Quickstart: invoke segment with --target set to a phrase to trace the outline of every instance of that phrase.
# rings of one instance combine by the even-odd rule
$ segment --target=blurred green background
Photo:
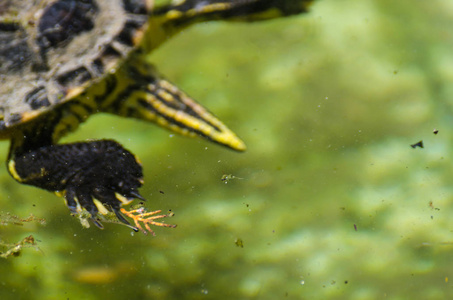
[[[171,80],[217,115],[248,144],[248,152],[236,153],[202,140],[180,137],[147,123],[104,115],[95,115],[62,142],[107,138],[115,139],[139,156],[144,166],[145,184],[141,191],[150,209],[172,210],[176,215],[166,222],[179,224],[176,229],[156,228],[157,237],[134,234],[124,226],[105,224],[106,230],[83,229],[76,218],[71,217],[62,200],[50,193],[16,183],[7,173],[4,167],[0,169],[0,210],[26,218],[31,213],[48,221],[46,226],[34,224],[0,226],[0,239],[13,243],[33,234],[41,251],[25,248],[20,256],[0,260],[0,299],[428,299],[446,299],[453,295],[453,190],[452,186],[453,24],[453,1],[377,0],[321,0],[315,2],[309,14],[254,24],[216,22],[197,25],[183,32],[150,55],[149,59]],[[9,143],[5,141],[0,144],[1,155],[6,158]],[[424,149],[409,147],[420,140],[424,142]],[[236,177],[224,182],[221,177],[231,174]]]

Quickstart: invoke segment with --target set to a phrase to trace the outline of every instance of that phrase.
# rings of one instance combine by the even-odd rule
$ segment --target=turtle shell
[[[53,108],[60,103],[69,101],[84,91],[91,85],[114,71],[141,42],[147,28],[149,15],[153,5],[153,0],[6,0],[0,2],[0,132],[32,119]]]

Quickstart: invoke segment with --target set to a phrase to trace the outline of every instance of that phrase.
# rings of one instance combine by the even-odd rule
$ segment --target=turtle
[[[172,226],[156,220],[169,215],[156,215],[159,211],[147,213],[140,209],[128,211],[120,207],[136,199],[146,200],[137,190],[144,184],[142,167],[137,157],[115,140],[88,140],[80,142],[59,144],[61,138],[74,130],[90,116],[96,113],[106,113],[153,122],[171,131],[188,136],[198,136],[237,151],[244,151],[247,147],[238,136],[205,108],[161,75],[153,65],[147,62],[145,55],[185,28],[195,23],[216,20],[251,22],[289,16],[307,12],[312,0],[179,0],[157,5],[151,0],[2,0],[0,4],[0,139],[11,139],[6,169],[17,182],[53,192],[63,198],[72,215],[87,216],[82,222],[86,226],[91,222],[102,229],[103,215],[111,214],[118,223],[123,223],[138,231],[141,221],[145,223],[148,231],[152,231],[148,225]],[[131,217],[135,222],[135,227],[125,218]]]

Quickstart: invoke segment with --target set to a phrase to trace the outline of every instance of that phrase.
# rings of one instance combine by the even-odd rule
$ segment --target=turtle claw
[[[141,196],[137,190],[132,190],[129,192],[129,196],[133,197],[134,198],[139,199],[143,201],[147,201],[146,200],[143,196]]]
[[[133,200],[134,198],[124,196],[112,190],[108,190],[104,188],[95,188],[90,192],[84,193],[79,190],[75,190],[70,187],[67,191],[65,196],[67,204],[72,214],[78,215],[85,227],[88,227],[86,220],[89,220],[100,229],[104,228],[101,222],[112,222],[114,218],[122,224],[129,227],[138,233],[138,228],[131,225],[128,220],[124,218],[120,211],[121,205],[127,204]],[[139,195],[137,191],[133,193]],[[140,195],[140,199],[144,199]],[[108,217],[107,215],[112,215]]]
[[[91,217],[90,219],[96,226],[97,227],[102,230],[103,228],[104,230],[104,227],[98,220],[97,221],[95,217]]]
[[[79,216],[80,221],[84,227],[89,227],[87,220],[89,220],[100,229],[105,229],[101,222],[106,222],[122,224],[130,228],[136,232],[141,231],[145,234],[151,233],[155,237],[154,231],[150,228],[150,225],[173,228],[177,226],[155,221],[156,220],[174,215],[171,213],[164,215],[157,215],[161,210],[146,212],[144,207],[128,211],[120,206],[133,200],[132,195],[136,198],[142,200],[146,200],[136,190],[132,190],[126,193],[122,195],[117,192],[100,188],[96,188],[91,194],[88,194],[69,188],[65,196],[67,204],[72,213]],[[124,215],[134,220],[135,226],[131,225]],[[144,225],[144,229],[140,223],[141,221]],[[124,196],[125,194],[129,196]]]

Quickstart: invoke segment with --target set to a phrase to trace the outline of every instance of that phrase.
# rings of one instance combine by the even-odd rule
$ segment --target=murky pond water
[[[0,226],[0,238],[13,243],[33,234],[41,251],[27,247],[20,256],[0,260],[0,298],[5,299],[392,299],[446,299],[452,294],[453,178],[452,144],[453,64],[453,5],[450,1],[324,0],[315,2],[309,14],[262,23],[218,23],[200,24],[184,31],[148,57],[165,75],[217,115],[247,143],[248,151],[237,153],[202,140],[179,137],[147,123],[100,115],[92,117],[64,142],[113,137],[140,157],[145,170],[145,184],[141,191],[150,209],[171,209],[176,215],[166,222],[179,224],[176,229],[156,228],[157,237],[134,234],[126,227],[110,224],[102,232],[96,228],[83,229],[76,218],[71,217],[60,198],[41,190],[19,185],[2,169],[0,175],[0,210],[23,217],[31,215],[48,220],[46,226],[32,224]],[[1,156],[6,157],[8,142],[1,142]],[[410,147],[422,140],[424,147]]]

